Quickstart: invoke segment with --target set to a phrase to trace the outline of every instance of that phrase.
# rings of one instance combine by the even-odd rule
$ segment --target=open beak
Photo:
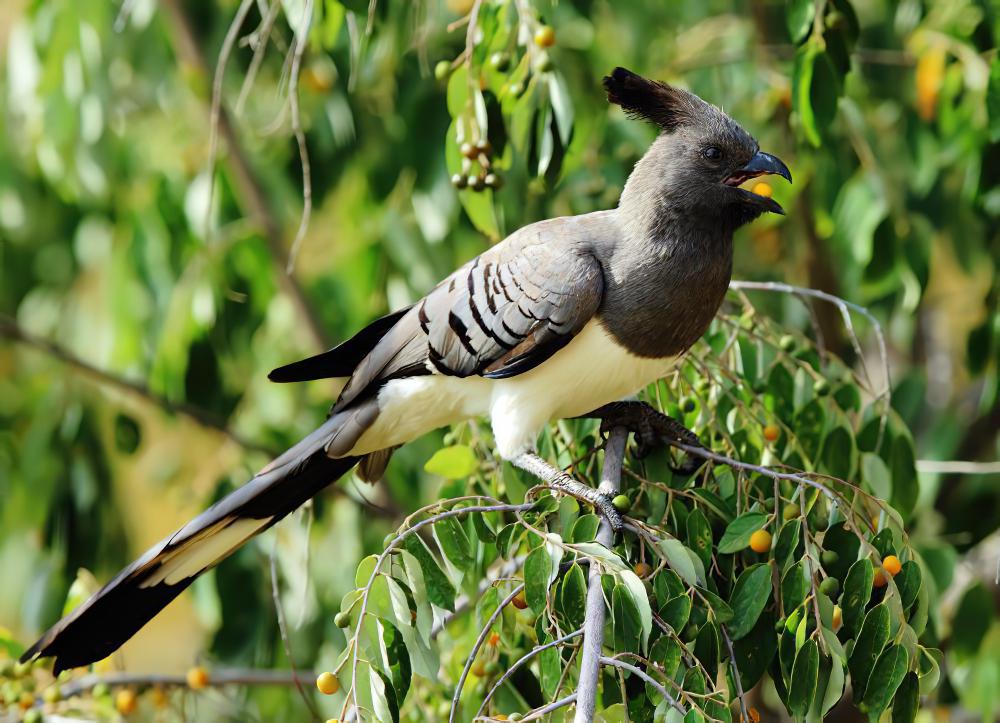
[[[773,155],[759,150],[744,167],[734,172],[722,182],[726,185],[736,187],[750,179],[765,175],[780,175],[791,183],[793,179],[788,168],[780,159]],[[761,206],[766,210],[776,213],[784,214],[782,207],[771,198],[755,194],[745,189],[737,189],[748,197],[746,200]]]

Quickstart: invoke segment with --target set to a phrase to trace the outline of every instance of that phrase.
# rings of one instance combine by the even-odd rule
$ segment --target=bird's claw
[[[656,449],[666,446],[678,446],[682,444],[693,447],[704,448],[697,436],[677,420],[654,409],[647,404],[640,402],[620,402],[603,407],[595,412],[601,419],[601,433],[605,434],[615,427],[624,427],[634,434],[635,442],[634,450],[637,458],[641,459],[646,457]],[[676,475],[689,476],[700,468],[705,461],[686,452],[683,463],[670,468]]]

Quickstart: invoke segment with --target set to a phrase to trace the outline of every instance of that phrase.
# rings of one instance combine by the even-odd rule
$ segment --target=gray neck
[[[682,179],[670,178],[670,165],[661,156],[667,149],[662,135],[639,162],[629,178],[615,213],[619,232],[616,242],[602,255],[605,275],[605,295],[600,314],[601,320],[607,330],[632,353],[644,357],[668,357],[683,353],[704,334],[722,302],[731,278],[733,250],[732,241],[733,226],[717,214],[704,213],[687,194]]]

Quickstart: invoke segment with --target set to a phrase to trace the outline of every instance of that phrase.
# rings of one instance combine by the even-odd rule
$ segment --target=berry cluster
[[[498,190],[503,186],[503,180],[501,176],[490,169],[493,150],[492,146],[488,140],[484,138],[475,143],[463,142],[460,146],[460,152],[463,158],[462,165],[462,172],[454,174],[451,179],[452,185],[457,189],[462,190],[467,188],[473,191],[481,191],[487,188]],[[477,173],[472,172],[473,163],[478,164],[481,172]]]

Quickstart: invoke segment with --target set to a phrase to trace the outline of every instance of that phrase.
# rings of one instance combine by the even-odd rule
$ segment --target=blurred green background
[[[724,108],[793,169],[795,184],[774,187],[788,215],[763,219],[737,235],[736,278],[781,281],[826,290],[871,309],[886,331],[895,409],[915,432],[922,490],[911,533],[945,596],[935,632],[949,652],[938,700],[946,713],[993,720],[1000,707],[1000,625],[997,621],[1000,508],[998,367],[1000,214],[1000,5],[994,0],[750,1],[489,0],[481,4],[471,64],[482,81],[474,88],[461,61],[471,0],[379,0],[369,18],[369,0],[259,2],[6,0],[0,8],[0,470],[0,627],[22,645],[57,618],[80,567],[104,581],[137,554],[234,486],[321,421],[331,398],[326,382],[277,387],[266,380],[268,370],[342,340],[374,317],[415,300],[448,272],[507,233],[534,220],[610,207],[655,131],[606,106],[599,79],[616,65],[682,85]],[[442,484],[422,466],[441,442],[440,433],[397,452],[384,484],[370,488],[349,480],[205,577],[134,640],[114,663],[132,671],[180,672],[199,660],[222,666],[287,667],[272,600],[267,556],[275,554],[296,664],[309,668],[334,659],[342,639],[330,621],[362,555],[375,551],[403,514],[438,497]],[[859,356],[834,308],[817,306],[814,321],[794,299],[778,295],[758,301],[782,325],[807,331],[856,366],[880,369],[875,335],[862,327]],[[456,192],[450,177],[460,170],[455,132],[487,118],[503,189]],[[284,688],[217,694],[212,714],[295,720],[306,714],[300,699]],[[288,97],[294,68],[310,179],[312,217],[292,252],[303,209],[303,169]],[[554,28],[556,43],[545,51],[517,33],[490,47],[514,11]],[[211,86],[228,30],[242,7],[246,12],[220,85],[223,112],[213,135]],[[309,35],[295,35],[311,10]],[[259,69],[251,59],[263,38]]]

